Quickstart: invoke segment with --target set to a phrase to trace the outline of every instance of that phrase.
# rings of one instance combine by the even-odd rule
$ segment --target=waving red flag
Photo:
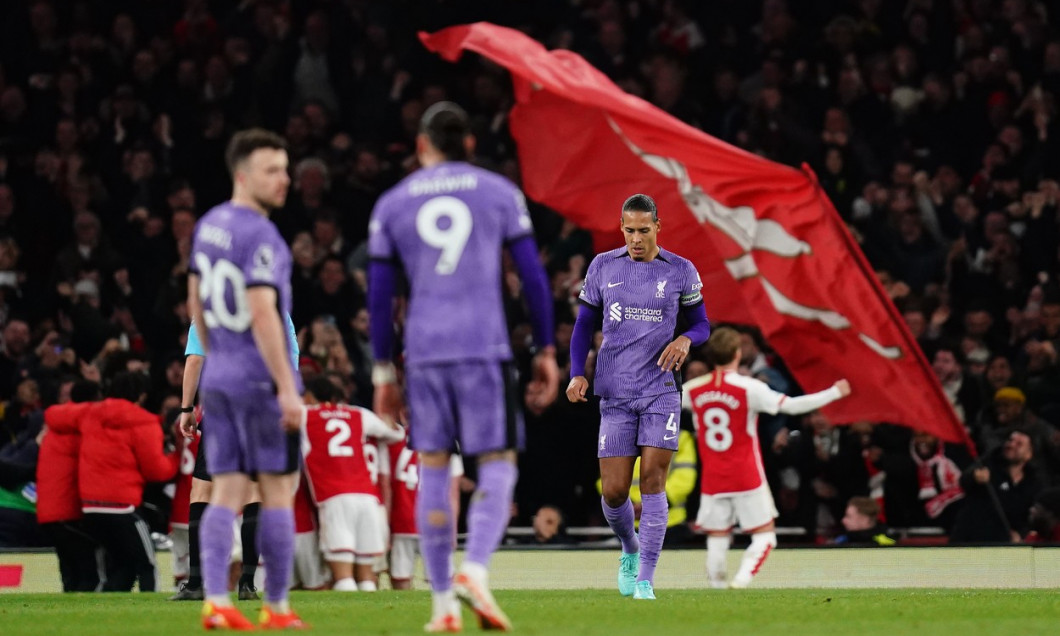
[[[740,150],[685,124],[643,100],[624,92],[577,54],[563,50],[550,51],[519,31],[479,22],[419,36],[427,47],[453,61],[467,48],[507,68],[513,77],[517,102],[510,115],[511,132],[517,143],[526,194],[593,232],[598,250],[621,245],[618,225],[621,202],[632,193],[643,192],[657,200],[662,224],[660,244],[694,262],[702,276],[708,313],[713,322],[737,322],[757,325],[807,392],[823,389],[842,376],[851,381],[853,396],[825,408],[837,424],[863,420],[892,422],[927,431],[947,441],[969,441],[933,372],[854,241],[807,166],[797,170]]]

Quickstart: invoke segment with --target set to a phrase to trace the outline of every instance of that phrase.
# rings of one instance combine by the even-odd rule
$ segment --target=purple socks
[[[420,538],[420,546],[426,572],[433,592],[445,592],[451,588],[450,557],[454,549],[453,540],[453,519],[449,496],[449,465],[439,468],[430,467],[420,464],[419,491],[416,504],[416,523]]]
[[[640,544],[634,528],[635,515],[631,501],[627,498],[624,504],[616,508],[611,508],[602,497],[601,500],[602,509],[606,520],[621,542],[623,554],[635,554],[641,550]]]
[[[471,501],[468,512],[468,536],[466,560],[486,567],[503,538],[510,518],[511,504],[518,471],[514,464],[501,459],[478,465],[478,486]]]
[[[293,510],[289,508],[272,509],[268,508],[261,508],[258,514],[257,543],[265,565],[265,602],[276,603],[287,598],[293,565],[295,548],[295,526]]]
[[[666,533],[668,517],[668,503],[664,492],[654,494],[642,494],[642,507],[640,523],[640,534],[641,548],[640,567],[637,580],[653,582],[655,571]]]
[[[221,506],[208,505],[199,524],[201,569],[204,587],[204,593],[208,596],[223,596],[228,594],[228,582],[229,564],[233,541],[233,525],[237,512]]]

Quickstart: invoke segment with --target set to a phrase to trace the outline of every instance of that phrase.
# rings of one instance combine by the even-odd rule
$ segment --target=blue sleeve
[[[688,321],[689,325],[688,329],[682,334],[690,339],[692,346],[697,346],[707,341],[711,331],[710,323],[706,313],[704,302],[699,302],[695,305],[682,307],[681,312],[683,317]]]
[[[194,355],[205,357],[205,353],[198,335],[196,326],[193,322],[190,326],[187,337],[187,342],[185,350],[185,356]]]
[[[296,330],[290,314],[285,313],[284,317],[287,331],[289,347],[289,351],[293,366],[295,369],[299,369],[299,358],[300,354]]]
[[[602,322],[602,311],[598,308],[586,303],[581,303],[579,311],[571,338],[570,347],[571,377],[585,376],[585,366],[594,333]]]
[[[367,303],[370,319],[370,336],[374,359],[379,362],[393,360],[394,335],[393,320],[393,299],[395,294],[397,274],[395,265],[391,261],[372,259],[368,266],[368,296]]]
[[[508,247],[519,274],[529,310],[535,344],[539,347],[551,346],[554,342],[553,306],[550,286],[539,256],[535,240],[532,236],[525,236],[510,243]]]

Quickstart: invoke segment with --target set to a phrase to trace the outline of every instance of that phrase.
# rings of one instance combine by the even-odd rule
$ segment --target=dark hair
[[[626,199],[622,206],[622,212],[642,212],[652,214],[652,222],[658,222],[658,214],[656,205],[653,199],[649,195],[637,193]]]
[[[253,128],[238,132],[233,136],[228,145],[225,154],[225,160],[229,173],[233,176],[238,165],[245,160],[255,151],[263,148],[267,149],[286,150],[287,144],[283,137],[270,131],[259,128]]]
[[[138,403],[140,399],[150,391],[150,381],[148,377],[142,373],[127,371],[123,371],[116,374],[111,381],[108,392],[108,396],[112,398],[123,399],[134,403]]]
[[[427,136],[432,145],[447,158],[451,160],[464,160],[468,158],[464,140],[470,133],[470,127],[468,115],[458,104],[444,100],[433,105],[425,111],[420,121],[419,132]]]
[[[336,403],[342,401],[343,397],[342,390],[327,378],[323,376],[317,376],[306,383],[306,388],[307,392],[312,394],[318,401]]]
[[[80,380],[74,383],[70,390],[70,396],[71,402],[75,403],[92,402],[100,400],[102,395],[100,385],[94,381]]]

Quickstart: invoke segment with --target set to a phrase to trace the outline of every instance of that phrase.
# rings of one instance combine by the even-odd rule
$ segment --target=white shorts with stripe
[[[385,551],[386,541],[383,530],[384,522],[379,519],[382,515],[378,500],[375,496],[363,494],[343,494],[324,500],[319,507],[320,535],[320,547],[327,561],[371,563]]]
[[[316,531],[295,534],[295,553],[294,566],[292,570],[292,579],[290,587],[298,587],[309,590],[316,590],[323,589],[327,584],[330,577],[323,560]]]
[[[729,531],[736,525],[745,531],[754,530],[773,521],[779,515],[767,483],[754,490],[739,493],[712,495],[702,494],[696,524],[701,530],[712,531]]]

